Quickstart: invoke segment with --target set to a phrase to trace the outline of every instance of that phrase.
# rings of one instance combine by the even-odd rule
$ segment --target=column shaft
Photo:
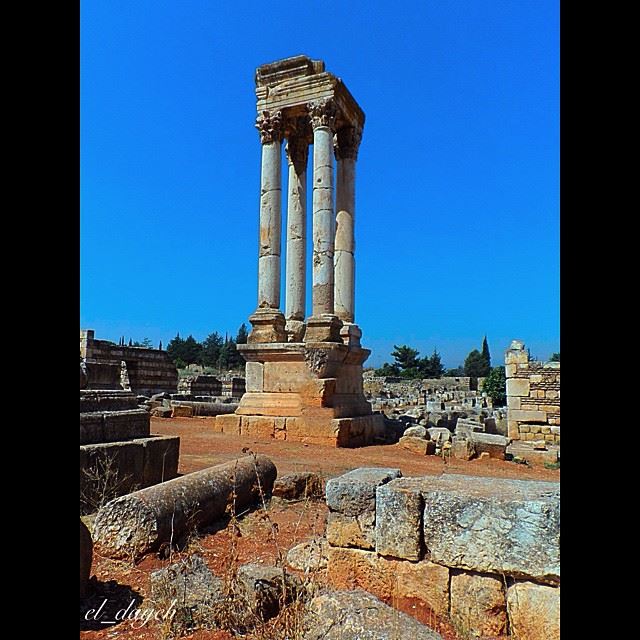
[[[286,301],[285,315],[287,320],[304,320],[305,316],[306,282],[306,170],[308,145],[306,140],[300,140],[290,139],[287,145],[287,155],[289,163],[288,182],[287,239],[286,274]]]
[[[335,286],[334,290],[335,304],[335,313],[344,322],[353,323],[355,319],[355,241],[354,233],[355,213],[355,158],[347,157],[343,158],[339,157],[337,163],[336,208],[336,224],[334,270]]]
[[[281,216],[281,141],[278,139],[262,144],[261,188],[260,205],[260,228],[258,282],[258,309],[280,309]]]
[[[312,313],[314,317],[334,314],[334,270],[333,265],[334,243],[333,171],[333,132],[328,126],[318,126],[314,128],[313,169],[313,266]]]

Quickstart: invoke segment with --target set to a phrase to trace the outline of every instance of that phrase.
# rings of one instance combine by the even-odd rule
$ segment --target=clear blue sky
[[[121,336],[167,342],[178,332],[201,339],[215,330],[233,334],[256,308],[260,147],[255,121],[254,71],[258,65],[302,53],[325,61],[327,70],[342,78],[367,115],[357,168],[357,255],[356,320],[363,330],[363,345],[374,350],[367,364],[380,365],[395,344],[410,344],[425,354],[437,347],[446,366],[457,366],[487,333],[494,366],[513,337],[524,340],[533,355],[546,360],[559,346],[559,8],[557,0],[424,0],[420,2],[307,1],[303,3],[223,2],[188,0],[81,0],[81,217],[81,327],[95,329],[96,337],[117,341]]]

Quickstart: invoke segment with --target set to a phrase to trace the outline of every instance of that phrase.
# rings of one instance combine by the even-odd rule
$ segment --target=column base
[[[313,316],[309,317],[306,321],[306,329],[304,337],[304,342],[337,342],[341,343],[342,339],[340,335],[340,330],[342,326],[342,322],[337,316],[326,314],[327,315]]]
[[[290,319],[286,321],[285,330],[287,337],[288,342],[298,343],[303,342],[306,326],[303,320]]]
[[[273,309],[259,309],[249,317],[249,319],[253,327],[247,339],[247,343],[279,343],[287,341],[287,335],[285,329],[285,320],[284,315],[280,311]]]

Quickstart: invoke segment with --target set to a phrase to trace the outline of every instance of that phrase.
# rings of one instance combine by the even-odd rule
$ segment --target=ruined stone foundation
[[[329,342],[307,343],[262,343],[237,345],[246,361],[246,391],[235,414],[221,415],[216,418],[216,427],[220,432],[342,447],[355,447],[373,443],[385,431],[383,414],[372,414],[370,403],[365,398],[362,385],[362,365],[371,352],[361,347]]]

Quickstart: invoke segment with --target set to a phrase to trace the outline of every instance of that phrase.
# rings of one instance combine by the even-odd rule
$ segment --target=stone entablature
[[[549,443],[560,444],[560,362],[545,363],[531,360],[523,342],[514,339],[505,354],[505,366],[508,419],[508,436],[514,440],[529,440],[533,441],[544,440]]]

